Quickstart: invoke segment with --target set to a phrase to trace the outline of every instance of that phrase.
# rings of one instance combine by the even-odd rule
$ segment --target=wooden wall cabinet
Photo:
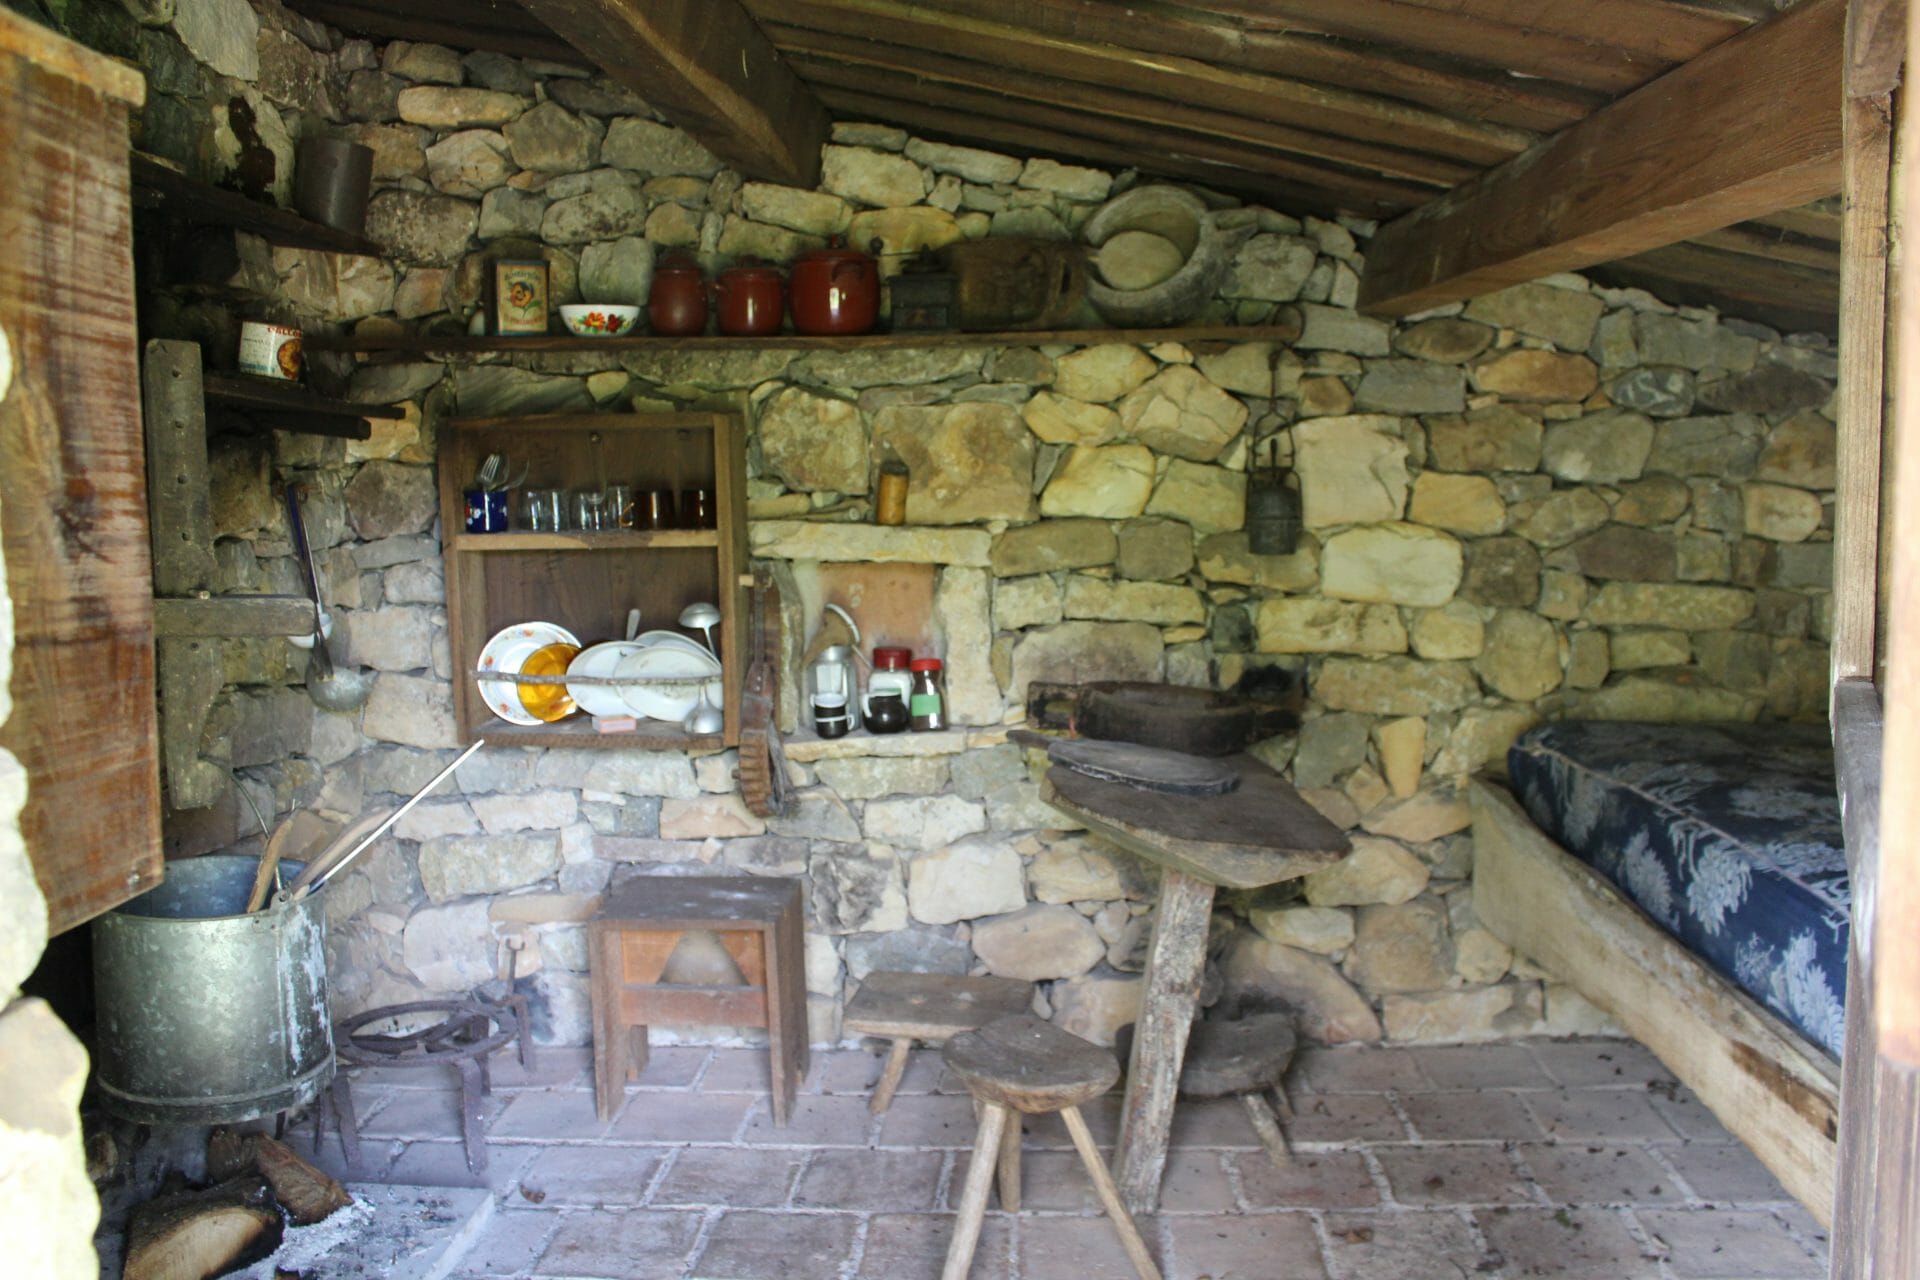
[[[738,744],[750,614],[747,568],[744,428],[732,414],[559,414],[450,421],[442,429],[438,471],[456,724],[463,743],[479,738],[503,745],[663,749],[714,749]],[[694,737],[675,724],[642,719],[632,732],[599,733],[584,712],[538,727],[515,726],[489,712],[475,681],[480,653],[493,634],[510,625],[537,620],[563,625],[586,645],[622,638],[628,609],[641,609],[643,630],[675,629],[682,609],[700,601],[715,603],[724,617],[714,634],[723,668],[725,726],[721,734]],[[487,454],[505,454],[514,472],[527,467],[526,487],[575,489],[628,483],[637,491],[707,489],[715,496],[716,528],[549,533],[521,531],[466,534],[464,493]]]

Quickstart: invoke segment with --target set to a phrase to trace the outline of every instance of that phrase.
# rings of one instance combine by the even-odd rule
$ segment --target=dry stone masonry
[[[218,445],[214,495],[223,591],[298,590],[273,478],[307,480],[313,537],[351,659],[379,672],[369,705],[349,716],[317,711],[294,691],[299,661],[279,642],[223,641],[228,687],[206,743],[263,801],[344,818],[411,792],[451,757],[455,745],[432,467],[437,426],[451,415],[726,407],[749,421],[751,551],[781,578],[796,645],[829,584],[883,566],[923,595],[948,670],[956,728],[941,734],[792,745],[800,799],[789,815],[763,821],[739,804],[729,756],[489,749],[328,892],[333,986],[342,1011],[465,988],[507,971],[533,997],[543,1039],[587,1039],[584,921],[607,886],[632,875],[721,870],[804,877],[808,904],[807,978],[815,1039],[835,1040],[843,998],[873,968],[995,973],[1041,982],[1040,1009],[1077,1032],[1106,1040],[1136,1009],[1156,876],[1039,803],[1034,758],[1003,739],[1031,680],[1145,679],[1228,688],[1267,668],[1298,673],[1312,691],[1302,731],[1257,748],[1354,840],[1353,856],[1292,886],[1221,896],[1207,993],[1232,1005],[1289,1004],[1315,1040],[1463,1039],[1601,1028],[1598,1013],[1498,942],[1474,918],[1465,783],[1533,722],[1558,717],[1761,720],[1820,716],[1825,685],[1834,444],[1832,345],[1562,275],[1391,324],[1351,306],[1371,226],[1230,207],[1218,219],[1251,230],[1204,321],[1300,324],[1299,340],[1014,345],[859,351],[586,351],[339,366],[352,397],[407,409],[353,445],[298,436]],[[744,181],[634,96],[571,68],[412,44],[333,43],[272,4],[250,31],[226,6],[181,1],[173,25],[128,34],[155,81],[143,144],[208,173],[232,164],[231,102],[249,103],[269,150],[314,131],[340,132],[376,150],[375,260],[238,246],[271,314],[314,328],[465,331],[491,257],[538,256],[552,264],[555,300],[641,298],[656,252],[677,246],[714,266],[750,254],[782,261],[841,232],[895,254],[987,235],[1068,236],[1134,176],[931,143],[887,127],[839,125],[814,192]],[[1252,555],[1243,529],[1251,436],[1279,433],[1300,481],[1306,528],[1291,556]],[[869,480],[889,453],[913,474],[907,527],[870,524]],[[170,333],[226,340],[206,302],[180,298],[158,320]]]

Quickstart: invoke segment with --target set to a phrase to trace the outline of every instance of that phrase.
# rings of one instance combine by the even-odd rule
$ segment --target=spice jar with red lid
[[[910,665],[913,683],[909,701],[910,725],[914,731],[937,731],[947,728],[947,710],[942,661],[932,658],[913,659]]]

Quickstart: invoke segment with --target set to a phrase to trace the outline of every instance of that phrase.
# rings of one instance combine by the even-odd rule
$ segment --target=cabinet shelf
[[[1249,326],[1219,325],[1153,329],[1083,329],[1042,331],[877,333],[849,336],[813,336],[793,334],[753,337],[724,335],[596,337],[570,335],[516,336],[376,333],[341,335],[310,334],[305,341],[312,350],[391,355],[560,352],[603,350],[620,352],[760,350],[839,351],[967,346],[1012,346],[1221,341],[1234,342],[1292,342],[1300,336],[1300,324],[1288,322]]]
[[[583,713],[544,725],[515,726],[497,717],[470,676],[454,680],[454,718],[463,742],[483,736],[496,745],[657,750],[708,751],[738,745],[751,609],[746,585],[744,430],[736,417],[723,414],[570,414],[455,420],[442,425],[439,455],[440,505],[443,529],[464,528],[464,482],[489,455],[501,454],[539,486],[569,489],[627,483],[639,490],[701,488],[712,493],[717,528],[649,531],[452,533],[444,539],[449,638],[454,670],[473,673],[487,641],[503,628],[540,620],[566,628],[586,645],[619,638],[633,608],[652,626],[670,626],[694,602],[717,605],[722,619],[715,629],[724,727],[720,734],[687,735],[677,723],[643,720],[632,732],[600,733]]]
[[[719,530],[682,530],[545,533],[541,532],[463,533],[455,535],[450,544],[450,550],[476,554],[540,551],[565,552],[623,551],[674,548],[717,548],[721,540]]]
[[[224,226],[256,234],[276,245],[360,256],[381,256],[381,247],[365,237],[314,222],[294,212],[195,181],[157,157],[134,151],[130,158],[131,198],[134,206],[172,214],[195,224]]]
[[[662,721],[641,720],[633,732],[599,733],[585,715],[577,714],[560,721],[536,726],[513,725],[497,718],[480,723],[476,728],[476,736],[485,737],[490,746],[569,748],[617,748],[644,750],[682,750],[692,752],[710,752],[724,749],[730,743],[726,734],[690,735],[678,725]]]

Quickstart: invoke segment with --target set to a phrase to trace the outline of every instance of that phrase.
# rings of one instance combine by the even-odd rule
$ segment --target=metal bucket
[[[324,954],[325,920],[322,896],[315,893],[290,906],[270,905],[259,913],[242,914],[259,860],[249,855],[209,855],[167,863],[165,883],[95,921],[92,929],[97,1017],[96,1078],[109,1110],[138,1123],[176,1125],[236,1123],[308,1104],[331,1082],[334,1070]],[[301,865],[283,864],[289,881]]]

